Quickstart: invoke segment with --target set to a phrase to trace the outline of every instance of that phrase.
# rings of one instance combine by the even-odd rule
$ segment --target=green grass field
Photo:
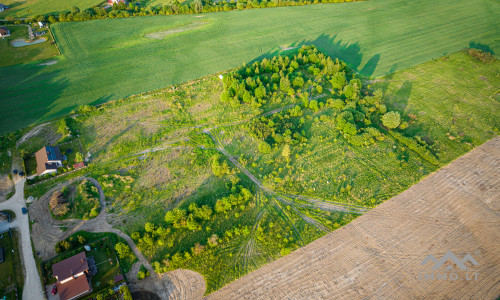
[[[0,264],[0,297],[7,297],[4,299],[11,300],[18,299],[17,297],[22,294],[23,283],[24,283],[22,270],[16,268],[21,265],[20,249],[18,247],[18,235],[16,231],[13,231],[13,235],[11,239],[8,232],[5,232],[0,235],[0,246],[4,249],[5,261]]]
[[[48,40],[42,43],[21,47],[12,47],[10,43],[12,40],[21,39],[28,39],[28,31],[26,26],[22,25],[13,25],[8,27],[11,32],[11,36],[6,38],[0,39],[0,67],[44,59],[59,55],[58,51],[50,34],[43,35]],[[44,31],[48,33],[48,29]]]
[[[70,11],[73,6],[77,6],[82,10],[102,3],[105,1],[97,0],[33,0],[22,1],[14,0],[6,0],[1,3],[10,7],[10,8],[0,13],[0,18],[11,17],[21,18],[30,17],[41,14],[57,14],[66,11]]]
[[[63,54],[57,65],[39,66],[35,63],[0,68],[0,80],[4,83],[0,95],[0,102],[3,108],[0,114],[0,132],[6,132],[66,114],[76,106],[83,104],[96,104],[186,81],[238,66],[260,57],[274,55],[283,46],[313,43],[329,56],[340,58],[363,75],[377,77],[418,64],[467,47],[471,41],[486,44],[498,53],[500,44],[497,38],[500,4],[493,0],[401,1],[378,0],[362,2],[247,10],[234,12],[206,14],[201,19],[191,15],[126,18],[57,24],[53,26],[55,37]],[[210,22],[201,28],[172,35],[160,40],[145,38],[145,34],[165,30],[171,27],[190,23],[199,20]]]

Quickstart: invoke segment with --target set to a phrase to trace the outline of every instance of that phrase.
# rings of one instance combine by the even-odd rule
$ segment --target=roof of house
[[[72,276],[85,271],[89,268],[85,252],[81,252],[77,254],[53,265],[52,266],[52,273],[54,277],[57,277],[58,281],[62,281]]]
[[[7,8],[8,8],[8,6],[0,3],[0,7]]]
[[[75,164],[73,164],[73,168],[75,169],[79,169],[85,167],[85,166],[84,162],[79,162]]]
[[[117,275],[114,277],[114,283],[116,283],[124,280],[124,276],[121,274]]]
[[[86,276],[83,275],[62,284],[58,283],[57,286],[60,300],[65,300],[74,299],[77,297],[90,291],[90,287]]]
[[[49,160],[62,160],[62,156],[58,146],[46,146],[45,148],[47,153],[48,159]]]
[[[57,169],[57,165],[55,164],[48,163],[48,161],[60,161],[62,160],[62,156],[58,147],[56,146],[47,146],[42,148],[38,151],[35,154],[36,159],[37,163],[37,174],[40,175],[47,170],[53,169]]]

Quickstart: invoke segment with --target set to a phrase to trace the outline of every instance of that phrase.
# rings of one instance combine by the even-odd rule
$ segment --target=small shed
[[[80,169],[85,167],[85,166],[84,162],[79,162],[75,164],[73,164],[73,168],[76,170]]]

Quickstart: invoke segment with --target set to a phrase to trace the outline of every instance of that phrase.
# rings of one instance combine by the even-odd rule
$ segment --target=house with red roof
[[[91,292],[92,289],[87,276],[89,273],[89,266],[85,252],[82,252],[52,265],[52,274],[57,280],[56,287],[57,285],[57,290],[60,300],[72,300],[82,296]]]

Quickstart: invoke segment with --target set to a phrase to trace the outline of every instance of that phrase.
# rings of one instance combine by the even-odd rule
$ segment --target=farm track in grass
[[[33,124],[43,122],[68,113],[78,105],[101,103],[183,82],[232,68],[256,59],[279,53],[282,45],[314,44],[329,56],[341,59],[365,76],[377,77],[418,64],[467,47],[473,41],[487,45],[496,53],[500,52],[497,30],[500,24],[500,2],[492,0],[429,1],[376,0],[363,2],[260,9],[206,14],[205,19],[211,23],[199,29],[181,33],[164,40],[154,40],[143,37],[147,34],[195,21],[194,15],[140,17],[54,24],[52,28],[64,58],[54,65],[40,66],[35,63],[11,66],[0,69],[0,80],[3,84],[0,96],[0,134]]]

